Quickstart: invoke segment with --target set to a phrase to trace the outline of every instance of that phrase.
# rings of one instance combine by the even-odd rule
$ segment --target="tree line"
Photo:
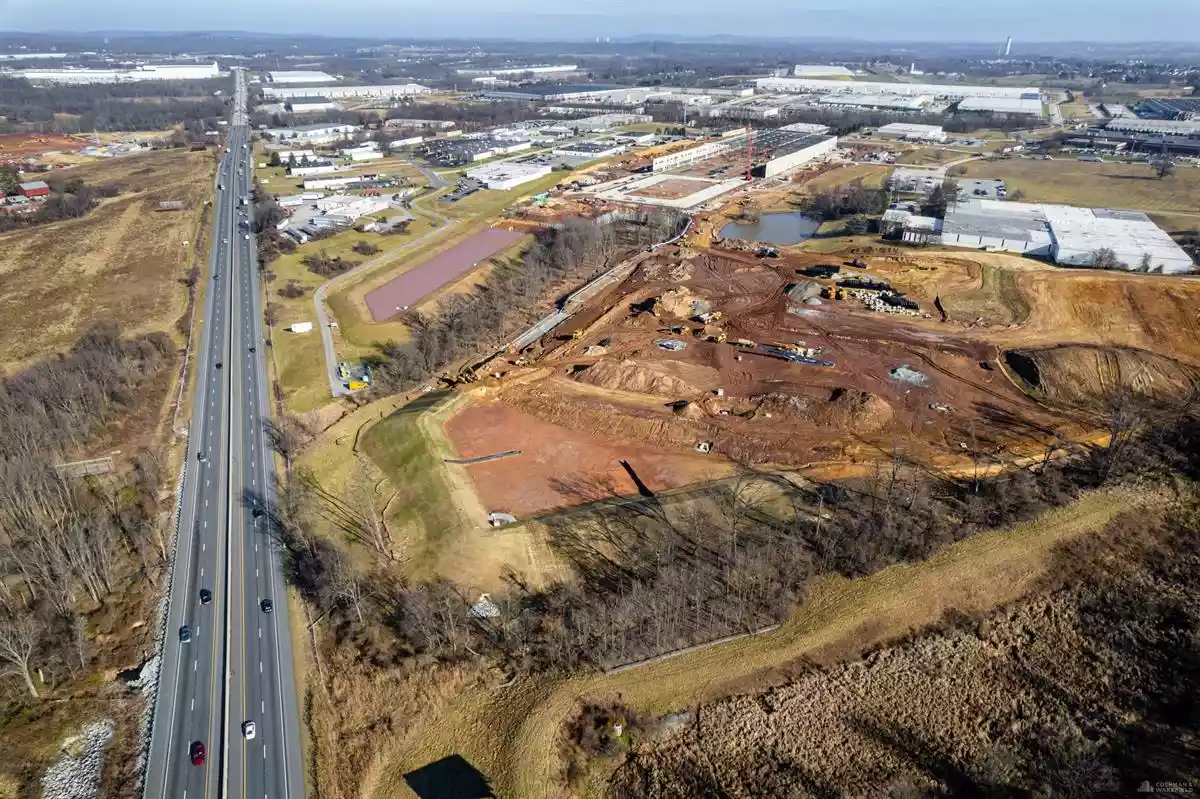
[[[483,287],[471,293],[452,295],[442,303],[433,317],[412,313],[404,318],[413,332],[408,342],[386,342],[371,363],[376,384],[389,391],[408,390],[454,362],[498,346],[535,315],[536,301],[549,289],[583,279],[633,249],[665,240],[679,228],[679,214],[655,211],[633,219],[610,222],[572,218],[542,234],[524,254],[520,268],[500,268],[492,272]]]
[[[162,130],[181,124],[195,123],[201,129],[215,129],[216,120],[225,117],[227,97],[212,95],[215,90],[229,91],[229,81],[156,81],[78,86],[62,85],[34,86],[24,79],[0,77],[0,133],[39,132],[65,134],[89,133],[93,131]]]
[[[1200,421],[1190,405],[1163,407],[1128,398],[1113,403],[1105,415],[1112,437],[1106,446],[1073,447],[1074,456],[995,476],[940,477],[896,457],[862,480],[801,486],[746,467],[740,475],[692,494],[685,503],[649,497],[633,502],[614,496],[607,486],[562,480],[558,490],[590,505],[545,520],[553,549],[573,567],[574,577],[537,588],[510,573],[507,592],[490,597],[497,614],[472,604],[477,598],[451,582],[407,583],[383,556],[365,568],[354,565],[344,545],[312,533],[314,518],[336,516],[346,539],[374,552],[379,520],[351,500],[331,497],[313,480],[300,477],[284,492],[273,518],[276,533],[289,551],[290,577],[322,618],[329,619],[337,645],[356,647],[365,661],[388,667],[414,656],[452,661],[483,657],[517,671],[606,668],[783,621],[814,579],[829,574],[860,578],[894,564],[926,559],[943,546],[983,531],[1027,520],[1101,486],[1143,481],[1163,486],[1200,468]],[[1048,453],[1065,443],[1048,443]]]

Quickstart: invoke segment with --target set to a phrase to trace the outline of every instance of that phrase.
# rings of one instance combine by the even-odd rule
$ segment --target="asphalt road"
[[[164,645],[145,786],[146,797],[303,797],[299,721],[281,556],[261,508],[275,505],[275,477],[268,436],[269,405],[262,333],[261,295],[252,234],[243,228],[250,220],[240,201],[251,194],[252,180],[244,85],[239,72],[237,100],[215,191],[211,274],[199,347],[194,411],[192,416]],[[197,741],[207,749],[206,763],[194,766],[189,753]],[[242,724],[254,721],[255,737],[248,741]],[[178,631],[187,624],[192,639],[184,643]],[[200,602],[201,588],[212,592],[210,604]],[[262,600],[272,600],[275,612],[263,612]]]

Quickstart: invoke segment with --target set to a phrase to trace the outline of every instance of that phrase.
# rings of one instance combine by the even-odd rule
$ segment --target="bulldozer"
[[[571,340],[576,341],[580,340],[584,336],[584,332],[582,328],[573,331],[571,335]]]

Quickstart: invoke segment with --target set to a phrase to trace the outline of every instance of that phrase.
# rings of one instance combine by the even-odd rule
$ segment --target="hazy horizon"
[[[770,39],[850,39],[885,42],[993,42],[1011,35],[1018,45],[1022,42],[1094,42],[1098,43],[1193,42],[1200,27],[1200,3],[1190,0],[1145,0],[1132,14],[1127,4],[1114,0],[1094,0],[1082,15],[1077,3],[1064,0],[1010,0],[1000,16],[993,5],[976,10],[936,0],[916,0],[904,5],[878,0],[759,0],[747,14],[730,13],[729,5],[712,0],[668,0],[648,6],[635,0],[610,0],[598,8],[545,14],[545,5],[528,0],[504,0],[504,12],[480,0],[440,0],[437,10],[407,9],[375,0],[344,0],[332,15],[328,4],[314,0],[295,0],[286,6],[218,0],[202,5],[165,6],[158,0],[120,0],[102,5],[83,0],[0,0],[0,15],[9,33],[180,32],[239,32],[269,34],[385,38],[501,38],[523,40],[593,40],[598,37],[662,36],[693,37],[724,35]]]

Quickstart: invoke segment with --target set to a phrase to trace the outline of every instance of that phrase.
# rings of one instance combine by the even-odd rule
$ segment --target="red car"
[[[197,741],[191,745],[190,752],[191,762],[197,766],[204,765],[206,758],[206,751],[202,742]]]

